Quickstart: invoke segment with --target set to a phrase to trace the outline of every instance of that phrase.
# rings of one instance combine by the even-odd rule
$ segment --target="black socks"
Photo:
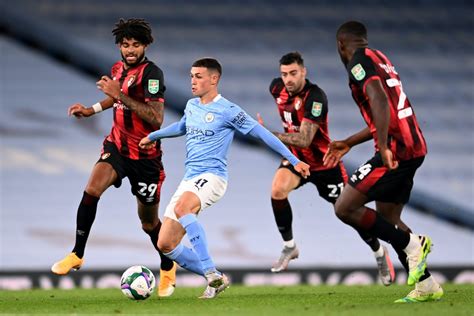
[[[365,213],[362,218],[362,222],[360,224],[362,230],[365,230],[371,235],[392,244],[395,249],[404,249],[408,245],[410,238],[410,234],[398,228],[394,225],[386,221],[383,217],[373,210],[366,207],[365,209]],[[355,228],[359,231],[358,227]]]
[[[379,240],[363,230],[357,229],[357,231],[364,242],[370,247],[373,252],[377,251],[380,247],[380,243]]]
[[[288,241],[293,239],[292,226],[292,211],[288,199],[278,200],[272,198],[271,201],[276,223],[282,237],[284,241]]]
[[[76,240],[74,248],[71,252],[75,252],[78,257],[81,258],[84,256],[84,252],[88,237],[93,223],[96,215],[98,200],[99,202],[99,197],[92,196],[86,192],[84,192],[82,199],[78,208],[77,214],[76,225]]]

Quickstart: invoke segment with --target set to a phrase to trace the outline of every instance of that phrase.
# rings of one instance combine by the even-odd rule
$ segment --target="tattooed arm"
[[[304,148],[308,147],[312,142],[315,135],[319,127],[319,125],[315,123],[311,122],[307,120],[303,120],[300,127],[299,132],[295,133],[283,133],[273,132],[274,135],[287,145],[289,145]]]
[[[119,100],[135,113],[142,119],[151,124],[155,129],[159,129],[163,121],[164,106],[163,102],[154,101],[150,101],[146,103],[146,104],[135,100],[122,92],[120,92],[119,96]]]
[[[120,85],[118,81],[112,79],[107,76],[102,76],[100,80],[96,84],[98,88],[102,91],[108,96],[114,99],[119,100],[135,113],[142,119],[151,124],[155,129],[159,129],[163,121],[163,117],[164,105],[162,102],[154,101],[150,101],[146,103],[139,102],[120,91]]]

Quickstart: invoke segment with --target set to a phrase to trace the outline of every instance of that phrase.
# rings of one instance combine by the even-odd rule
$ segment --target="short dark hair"
[[[206,58],[202,58],[195,61],[192,65],[192,67],[203,67],[209,69],[214,70],[218,72],[221,77],[222,73],[222,67],[218,61],[216,59],[207,57]]]
[[[367,30],[364,24],[358,21],[348,21],[341,25],[338,29],[336,35],[336,37],[347,34],[355,36],[367,40]]]
[[[149,45],[153,42],[152,31],[149,23],[143,19],[139,19],[133,18],[127,20],[121,19],[115,24],[115,28],[111,31],[115,37],[115,44],[121,44],[124,38],[129,39],[134,39],[145,45]]]
[[[289,65],[295,63],[296,63],[301,66],[304,66],[304,61],[301,54],[299,52],[295,51],[286,54],[281,57],[279,62],[281,66],[282,65]]]

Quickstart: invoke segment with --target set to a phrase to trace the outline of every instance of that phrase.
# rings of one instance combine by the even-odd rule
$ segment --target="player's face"
[[[204,96],[211,91],[216,88],[218,80],[218,76],[215,72],[211,71],[207,68],[203,67],[192,67],[190,72],[191,82],[191,87],[193,95],[200,97]]]
[[[138,41],[134,39],[127,39],[125,37],[119,45],[120,50],[123,62],[129,67],[132,67],[140,63],[144,59],[146,48],[147,46]]]
[[[306,76],[306,68],[296,63],[288,65],[280,65],[280,71],[281,77],[287,90],[291,95],[299,93],[303,88],[305,84]]]

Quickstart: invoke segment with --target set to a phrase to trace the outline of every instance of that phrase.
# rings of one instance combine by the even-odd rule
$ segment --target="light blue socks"
[[[216,270],[215,266],[210,256],[208,249],[207,241],[204,230],[198,221],[195,214],[187,214],[179,219],[179,221],[184,228],[193,247],[195,255],[199,258],[204,272],[212,271]]]
[[[197,274],[204,276],[204,271],[201,262],[195,252],[191,249],[186,247],[181,243],[174,249],[168,253],[164,253],[165,256],[176,262],[179,266]]]

